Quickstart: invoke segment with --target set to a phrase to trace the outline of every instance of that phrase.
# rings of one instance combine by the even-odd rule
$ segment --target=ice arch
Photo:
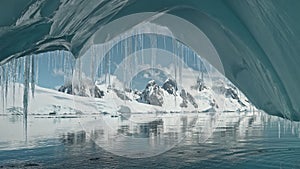
[[[127,15],[144,12],[164,12],[184,19],[202,30],[214,46],[219,55],[225,71],[225,75],[246,94],[249,99],[258,107],[270,114],[284,117],[294,120],[300,120],[300,96],[297,92],[300,85],[299,70],[300,59],[299,55],[300,51],[300,25],[298,21],[300,1],[294,0],[287,1],[275,0],[265,0],[261,1],[247,0],[240,1],[232,0],[192,0],[188,1],[174,0],[156,1],[140,0],[136,1],[132,0],[123,1],[119,0],[106,1],[90,0],[78,0],[74,1],[60,0],[2,0],[0,4],[0,59],[2,64],[15,57],[21,57],[29,54],[42,52],[57,49],[66,49],[72,51],[75,57],[80,56],[93,42],[91,37],[107,23]]]

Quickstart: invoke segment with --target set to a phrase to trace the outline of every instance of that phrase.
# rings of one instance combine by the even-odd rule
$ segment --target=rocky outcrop
[[[61,86],[58,90],[60,92],[67,93],[68,94],[72,94],[72,85],[65,85]]]
[[[247,106],[242,102],[240,97],[238,95],[237,88],[233,86],[228,86],[230,87],[226,88],[225,96],[228,98],[231,98],[237,100],[238,103],[243,107]]]
[[[96,85],[94,88],[94,91],[94,97],[97,98],[102,98],[104,95],[104,91],[100,90]],[[90,89],[90,93],[91,91],[92,93],[93,89]]]
[[[228,98],[237,99],[235,100],[239,99],[239,98],[236,91],[232,88],[229,88],[225,89],[225,96]]]
[[[236,100],[239,104],[240,106],[244,107],[246,106],[243,102],[241,97],[238,94],[238,89],[234,86],[231,84],[218,84],[213,87],[213,89],[216,93],[226,95],[224,96],[228,99],[231,99]]]
[[[153,80],[152,80],[150,81],[149,81],[144,91],[141,93],[140,97],[141,98],[137,100],[140,102],[141,102],[153,105],[162,106],[164,102],[163,97],[163,92],[160,86],[156,84],[157,83]]]
[[[75,86],[73,88],[72,84],[67,84],[69,85],[63,85],[57,90],[60,92],[62,92],[68,94],[75,95],[79,96],[88,97],[92,96],[96,98],[102,98],[104,96],[104,92],[101,90],[95,85],[90,87],[82,86],[81,87]]]
[[[149,81],[146,87],[142,92],[140,95],[140,98],[136,101],[153,105],[162,106],[164,102],[164,95],[164,91],[166,91],[165,94],[173,95],[173,97],[177,96],[178,94],[177,95],[178,90],[177,85],[175,81],[170,79],[167,79],[161,88],[154,80]],[[179,95],[182,99],[182,103],[180,105],[181,107],[186,108],[188,107],[188,103],[192,104],[195,107],[193,108],[198,108],[198,104],[196,102],[195,98],[189,93],[182,89]]]
[[[132,101],[126,94],[125,92],[120,90],[114,89],[113,90],[120,99],[126,101]]]
[[[199,76],[197,79],[197,83],[193,86],[191,86],[191,90],[192,89],[196,90],[200,92],[204,90],[205,89],[207,89],[207,87],[206,87],[204,82],[203,79],[202,80]]]
[[[163,89],[165,90],[170,94],[176,95],[177,89],[178,91],[177,84],[174,80],[168,78],[163,85],[162,88]]]
[[[187,92],[183,89],[182,89],[180,93],[180,95],[183,100],[183,102],[179,105],[182,107],[188,107],[188,102],[189,102],[195,107],[193,108],[198,108],[198,104],[196,102],[194,98],[191,94]]]

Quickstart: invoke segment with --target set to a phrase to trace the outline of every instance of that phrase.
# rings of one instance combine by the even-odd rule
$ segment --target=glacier
[[[300,96],[297,92],[300,82],[298,75],[300,44],[300,25],[298,21],[300,2],[296,0],[285,1],[275,0],[246,0],[242,1],[228,0],[190,0],[186,1],[174,0],[158,1],[137,0],[113,0],[109,1],[87,0],[70,1],[66,0],[2,0],[0,4],[0,64],[3,65],[16,58],[24,57],[27,62],[32,62],[29,57],[36,54],[57,50],[66,50],[71,52],[75,58],[80,58],[87,52],[91,45],[104,43],[120,35],[135,26],[146,21],[156,23],[166,27],[182,42],[196,51],[200,56],[204,57],[242,91],[256,107],[265,111],[266,113],[294,120],[300,120]],[[29,70],[31,65],[25,64],[27,68],[25,88],[29,93],[29,82],[34,84],[34,72]],[[179,29],[177,25],[186,26],[181,23],[190,23],[203,34],[196,34],[190,29]],[[5,83],[5,77],[10,76],[6,72],[8,65],[1,69],[1,84]],[[167,24],[166,19],[174,17],[181,18],[175,22]],[[2,85],[2,91],[8,91],[3,88],[8,85]],[[30,85],[33,92],[35,85]],[[1,92],[2,97],[7,94]],[[129,19],[122,20],[125,16]],[[13,68],[12,72],[18,71]]]

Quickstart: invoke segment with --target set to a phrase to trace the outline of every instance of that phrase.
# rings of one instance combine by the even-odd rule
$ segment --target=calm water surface
[[[214,113],[168,114],[159,115],[155,114],[141,114],[113,117],[109,115],[82,116],[77,118],[51,117],[42,117],[36,116],[29,117],[27,135],[25,131],[21,116],[0,116],[0,168],[252,168],[300,168],[300,152],[299,123],[270,116],[260,112],[249,113],[233,112],[227,112],[218,115]]]

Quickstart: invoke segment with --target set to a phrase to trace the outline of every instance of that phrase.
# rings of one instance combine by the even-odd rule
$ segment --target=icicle
[[[64,55],[64,51],[61,51],[60,54],[60,68],[63,73],[64,65],[64,57],[63,57]]]
[[[127,78],[133,76],[131,75],[132,73],[132,63],[129,62],[132,60],[125,58],[127,61],[126,65],[127,63],[128,67],[127,65],[127,71],[125,72],[128,72],[124,75],[126,76],[125,81],[126,86],[124,87],[129,88],[130,84],[130,79]],[[129,37],[126,39],[127,43],[126,49],[127,51],[127,55],[125,56],[126,58],[128,54],[129,56],[132,52],[132,41],[131,37]]]
[[[204,75],[203,77],[204,70],[203,65],[204,67],[202,60],[200,60],[200,65],[201,75],[201,79],[204,84]]]
[[[63,56],[64,62],[63,60],[63,65],[64,69],[63,67],[64,75],[64,84],[68,83],[67,82],[68,70],[67,72],[68,69],[67,64],[67,60],[68,62],[66,55],[65,57],[65,52],[63,52]]]
[[[8,64],[6,64],[5,67],[4,71],[5,73],[5,108],[7,105],[8,92],[8,88],[9,76],[9,71]]]
[[[31,89],[32,97],[34,97],[35,85],[35,61],[34,63],[35,59],[34,61],[34,55],[32,55],[31,58],[31,72],[30,70],[31,74]]]
[[[101,53],[103,62],[101,62],[102,64],[101,74],[104,78],[105,85],[106,83],[107,85],[107,80],[106,78],[108,70],[108,59],[106,55],[108,54],[104,53],[108,51],[106,50],[107,46],[105,45],[104,45],[102,47]]]
[[[105,47],[105,45],[103,51],[102,49],[103,60],[105,62],[103,66],[103,70],[104,72],[103,73],[105,74],[104,77],[105,84],[107,85],[107,80],[108,68],[108,63],[109,65],[108,61],[109,63],[108,56],[107,55],[103,53],[104,49],[106,52]]]
[[[51,59],[52,59],[52,66],[53,70],[56,70],[56,63],[57,51],[54,51],[53,53],[54,57],[53,55]]]
[[[176,39],[172,39],[173,53],[175,56],[176,56],[178,56],[177,51],[177,44],[175,40]],[[177,57],[175,59],[174,61],[173,59],[174,67],[174,76],[176,83],[177,81]],[[176,104],[177,100],[176,99],[176,94],[174,98],[175,106],[178,105]]]
[[[95,51],[94,46],[92,46],[91,48],[91,52],[90,67],[90,71],[92,83],[93,86],[92,87],[91,96],[94,97],[94,92],[95,88],[94,84],[95,85],[94,71],[95,67],[94,69],[95,55],[95,53],[94,55]]]
[[[75,66],[76,62],[76,58],[75,60],[72,54],[72,53],[69,52],[68,55],[68,65],[70,66],[69,71],[69,78],[73,77]]]
[[[102,60],[100,63],[100,72],[99,76],[101,79],[104,74],[104,64]],[[103,52],[104,48],[105,47],[101,46],[103,48],[98,49],[102,52],[102,55],[99,51],[100,56],[101,54],[101,59],[103,56]]]
[[[38,84],[39,80],[38,76],[39,78],[39,56],[37,56],[35,58],[35,62],[36,66],[35,67],[36,69],[35,74],[36,72],[35,78],[36,76],[35,80],[35,83]]]
[[[23,114],[24,120],[25,134],[27,139],[27,121],[28,107],[29,99],[28,95],[29,91],[28,92],[29,88],[30,68],[30,57],[28,56],[25,57],[24,72],[24,85],[23,102]]]
[[[95,54],[95,50],[94,46],[92,46],[92,50],[91,53],[92,51],[91,62],[91,66],[90,64],[91,70],[91,77],[93,84],[95,80],[95,64],[94,64],[96,59]]]
[[[137,56],[138,46],[138,39],[136,34],[135,36],[135,50],[134,48],[135,61],[134,65],[135,69],[134,72],[137,72],[138,70],[138,60]]]
[[[127,62],[126,58],[128,54],[127,45],[128,47],[127,43],[127,39],[125,39],[124,48],[124,56],[123,60],[125,60],[124,68],[123,75],[123,88],[125,91],[125,84],[127,81],[126,77],[127,67]]]
[[[24,109],[23,111],[25,119],[27,118],[28,104],[28,93],[29,85],[30,63],[30,57],[28,56],[25,57],[24,68],[24,86],[23,101],[23,105]]]
[[[21,72],[22,70],[23,58],[19,58],[18,61],[18,80],[21,81],[21,76],[22,78]],[[20,83],[19,82],[19,84],[20,84]]]
[[[13,71],[12,69],[13,76],[12,80],[13,86],[12,90],[13,92],[13,106],[15,106],[15,85],[17,77],[17,71],[16,73],[17,69],[16,71],[17,67],[17,63],[18,63],[17,59],[14,59],[13,62]]]
[[[48,55],[47,56],[48,70],[49,71],[50,71],[51,63],[50,65],[51,61],[51,53],[49,52],[47,52]]]
[[[62,71],[63,71],[63,65],[64,57],[63,59],[64,54],[64,51],[62,50],[60,50],[60,54],[59,59],[60,57],[59,66]]]
[[[4,91],[4,73],[3,66],[0,66],[0,78],[1,90],[1,94],[2,108],[3,113],[5,113],[5,106]]]
[[[78,91],[80,95],[81,95],[83,91],[82,90],[82,68],[81,57],[80,57],[76,60],[78,60],[78,88],[79,90]]]
[[[177,81],[177,60],[176,59],[178,58],[176,57],[174,61],[173,59],[174,67],[174,71],[175,81]],[[177,45],[176,47],[177,44],[175,40],[173,38],[173,53],[177,56],[179,56],[177,54]]]
[[[101,64],[102,60],[101,62],[101,57],[98,57],[99,49],[97,45],[96,50],[96,55],[99,60],[98,59],[96,63],[100,63],[97,65],[97,77],[101,79],[101,68],[102,68]]]
[[[278,123],[278,138],[281,138],[281,131],[280,120]]]
[[[182,85],[182,72],[183,62],[186,63],[187,63],[185,60],[186,56],[184,54],[184,46],[178,42],[180,55],[181,55],[181,58],[177,61],[179,61],[178,65],[179,63],[179,84]]]
[[[15,67],[16,71],[16,75],[15,79],[16,77],[15,81],[19,83],[17,84],[21,84],[19,82],[19,75],[20,77],[19,70],[20,62],[20,58],[16,59],[15,58],[16,64],[16,69]]]
[[[111,46],[109,54],[109,58],[108,61],[109,59],[108,66],[108,79],[109,83],[108,81],[109,86],[111,86],[111,62],[113,47],[111,43],[110,47]]]
[[[167,50],[166,43],[166,38],[167,37],[163,36],[163,40],[164,48],[162,49]]]
[[[143,66],[144,62],[144,57],[143,53],[145,52],[143,52],[144,46],[144,36],[145,35],[141,34],[140,35],[141,40],[140,38],[140,43],[141,47],[140,45],[140,50],[142,50],[141,57],[142,58],[141,61]]]
[[[151,69],[152,67],[151,72],[153,76],[154,74],[154,68],[153,70],[156,61],[155,57],[156,59],[156,57],[155,53],[154,53],[157,47],[157,45],[156,36],[154,35],[150,35],[150,46],[151,44],[150,48],[151,54],[150,53],[151,61]]]

